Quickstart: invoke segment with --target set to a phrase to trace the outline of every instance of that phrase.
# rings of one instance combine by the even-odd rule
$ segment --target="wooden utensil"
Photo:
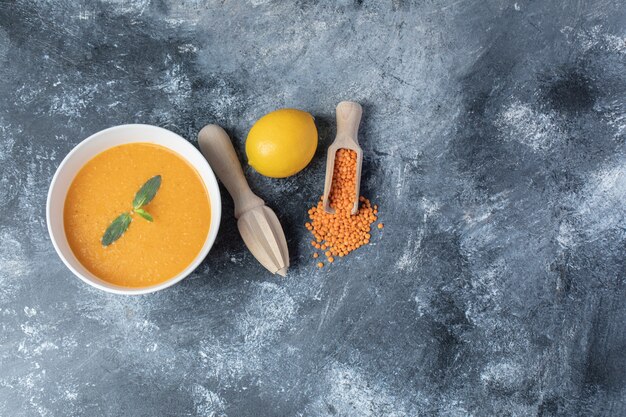
[[[207,125],[198,133],[198,141],[200,149],[212,168],[231,195],[234,201],[234,212],[239,231],[247,247],[259,262],[272,273],[285,277],[289,266],[289,255],[285,235],[278,219],[274,212],[266,206],[264,201],[252,192],[246,180],[231,141],[226,132],[220,127],[216,125]]]
[[[356,152],[356,176],[355,201],[351,212],[353,215],[357,213],[359,204],[361,171],[363,154],[358,142],[358,129],[362,114],[362,107],[358,103],[350,101],[341,101],[336,108],[337,132],[335,140],[328,148],[325,183],[324,187],[323,202],[324,210],[329,213],[335,213],[334,209],[330,207],[329,200],[329,194],[331,190],[336,153],[340,149],[349,149]]]

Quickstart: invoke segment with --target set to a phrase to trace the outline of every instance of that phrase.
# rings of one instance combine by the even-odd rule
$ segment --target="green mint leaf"
[[[161,184],[161,176],[157,175],[149,179],[139,190],[136,194],[133,201],[133,209],[136,210],[150,203],[155,196]]]
[[[109,226],[106,230],[101,240],[102,245],[106,247],[121,237],[128,228],[132,220],[131,214],[127,213],[123,213],[116,218]]]
[[[136,213],[146,220],[150,222],[153,222],[154,219],[153,218],[149,213],[142,209],[135,209],[134,212]]]

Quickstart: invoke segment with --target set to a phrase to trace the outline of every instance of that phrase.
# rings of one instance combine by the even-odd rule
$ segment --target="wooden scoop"
[[[237,225],[245,244],[257,260],[272,273],[285,277],[289,266],[288,249],[284,232],[276,215],[270,208],[266,206],[264,201],[252,192],[246,180],[231,141],[226,132],[220,127],[216,125],[207,125],[198,133],[198,143],[202,153],[227,189],[234,201],[234,215],[238,220]]]
[[[329,194],[331,190],[336,153],[340,149],[349,149],[356,152],[356,176],[355,201],[351,213],[353,215],[357,213],[359,204],[361,171],[363,154],[357,138],[358,130],[362,114],[362,108],[359,103],[348,101],[343,101],[338,104],[336,108],[337,132],[335,140],[328,148],[325,183],[324,187],[323,202],[324,210],[329,213],[334,213],[334,209],[331,208],[329,202]]]

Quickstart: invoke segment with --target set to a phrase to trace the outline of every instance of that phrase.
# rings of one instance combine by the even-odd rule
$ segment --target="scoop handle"
[[[352,140],[358,145],[358,129],[362,115],[362,108],[360,104],[352,101],[341,101],[336,108],[337,130],[337,137],[346,137]]]
[[[253,208],[265,205],[264,201],[252,192],[244,176],[242,168],[228,134],[219,125],[207,125],[198,133],[198,141],[201,152],[226,188],[234,200],[235,206],[235,217],[238,219],[243,214]]]

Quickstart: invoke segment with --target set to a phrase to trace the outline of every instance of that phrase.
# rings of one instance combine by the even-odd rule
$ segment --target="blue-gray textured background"
[[[626,416],[626,231],[626,8],[623,1],[385,0],[342,1],[0,0],[0,416]],[[315,114],[321,141],[317,157],[303,173],[285,180],[267,179],[246,168],[251,185],[275,209],[288,234],[293,266],[285,280],[267,274],[244,248],[237,234],[230,199],[225,195],[222,229],[210,256],[192,276],[168,290],[142,297],[115,297],[90,288],[72,276],[57,257],[47,236],[44,214],[47,186],[59,162],[74,145],[101,128],[134,121],[169,128],[193,142],[204,123],[221,123],[232,135],[240,152],[251,124],[266,112],[289,105]],[[373,233],[372,244],[322,270],[315,269],[304,224],[307,210],[322,191],[325,148],[334,136],[334,106],[342,99],[360,100],[364,108],[361,141],[365,151],[363,192],[380,206],[385,229]]]

